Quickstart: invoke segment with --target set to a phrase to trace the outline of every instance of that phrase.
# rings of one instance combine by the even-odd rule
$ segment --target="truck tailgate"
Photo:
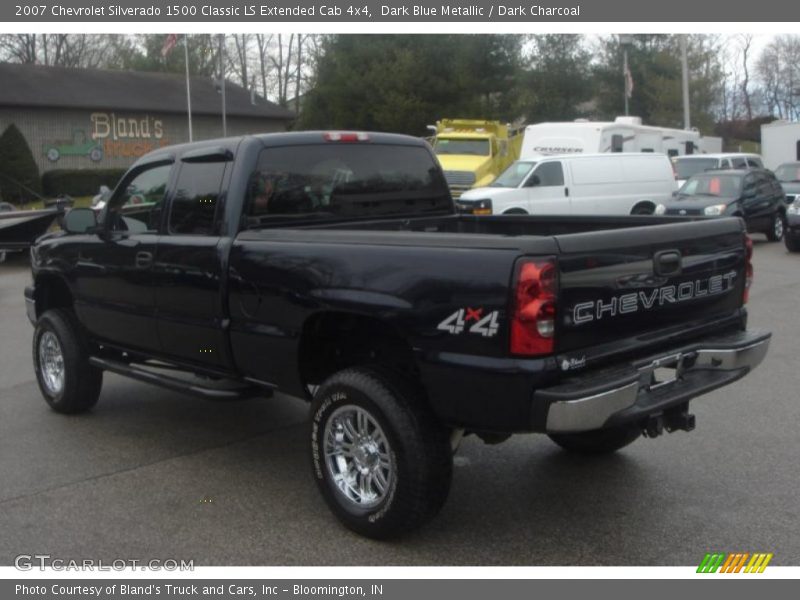
[[[556,348],[563,371],[621,353],[664,340],[688,339],[709,329],[743,322],[742,308],[745,285],[745,235],[743,223],[735,217],[555,236],[561,252],[559,259],[559,315],[556,336]]]

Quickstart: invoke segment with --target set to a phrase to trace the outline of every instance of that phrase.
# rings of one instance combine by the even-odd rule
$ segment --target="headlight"
[[[493,214],[492,207],[492,202],[490,199],[478,200],[467,200],[459,199],[456,203],[457,208],[463,213],[482,216],[491,215]]]
[[[707,216],[719,216],[723,214],[727,208],[728,205],[722,204],[715,205],[709,206],[704,209],[704,214]]]
[[[655,215],[662,215],[666,213],[666,206],[663,204],[658,204],[655,209],[654,212]]]
[[[787,209],[787,214],[800,215],[800,196],[797,196],[794,201]]]
[[[484,216],[493,214],[492,207],[492,201],[489,199],[474,201],[472,213],[474,215],[480,215]]]

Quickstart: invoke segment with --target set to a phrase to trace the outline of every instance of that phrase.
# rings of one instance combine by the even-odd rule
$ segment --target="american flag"
[[[625,81],[625,94],[627,98],[631,98],[634,88],[634,84],[631,72],[628,66],[625,65],[624,73]]]
[[[178,34],[169,34],[166,38],[163,45],[161,52],[162,56],[166,57],[175,46],[177,43],[179,38]]]

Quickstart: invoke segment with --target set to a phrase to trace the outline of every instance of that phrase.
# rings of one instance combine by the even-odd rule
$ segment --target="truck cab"
[[[455,199],[467,190],[488,185],[514,161],[519,157],[521,145],[521,136],[509,127],[496,121],[456,120],[445,119],[438,122],[433,128],[436,132],[433,142],[433,147],[441,165],[452,194]]]

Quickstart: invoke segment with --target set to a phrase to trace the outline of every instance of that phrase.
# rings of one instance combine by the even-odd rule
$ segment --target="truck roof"
[[[150,152],[139,158],[131,167],[167,160],[173,160],[191,153],[201,155],[205,150],[210,153],[226,151],[235,152],[242,141],[247,139],[260,141],[265,147],[318,144],[325,143],[371,143],[413,146],[424,146],[428,145],[423,139],[407,135],[377,132],[338,131],[313,131],[268,133],[211,139],[167,146]],[[357,142],[326,140],[324,136],[328,134],[344,134],[353,133],[367,136],[366,140]]]
[[[437,138],[444,139],[489,139],[495,136],[494,132],[490,132],[482,131],[484,132],[470,131],[450,131],[437,134]]]

